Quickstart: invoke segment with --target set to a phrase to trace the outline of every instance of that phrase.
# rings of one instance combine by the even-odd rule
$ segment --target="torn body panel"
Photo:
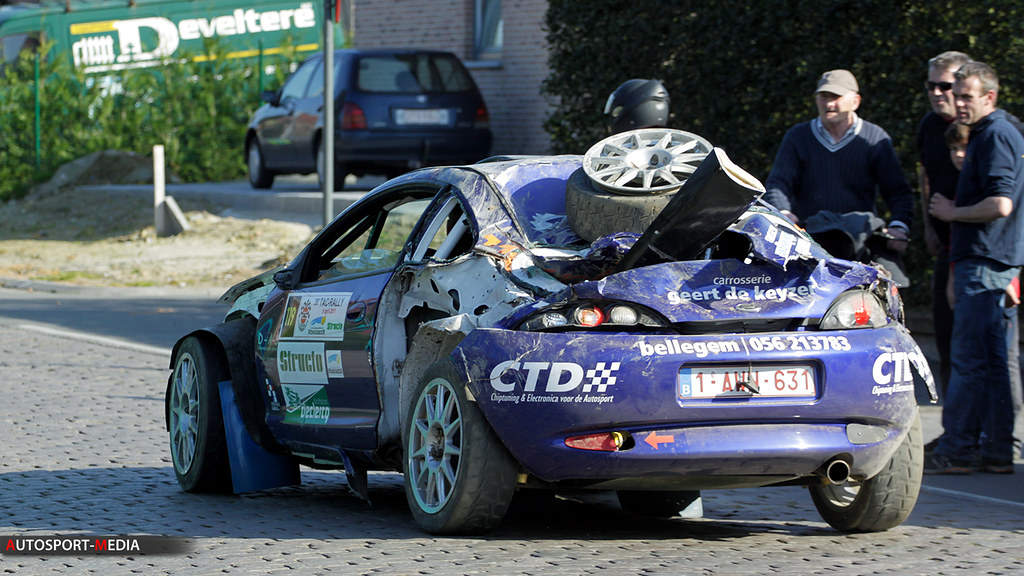
[[[405,405],[405,397],[419,381],[419,376],[432,363],[446,357],[462,338],[478,326],[491,326],[527,303],[535,301],[537,296],[511,280],[498,259],[472,255],[447,262],[403,267],[398,271],[384,293],[379,311],[374,363],[383,410],[378,425],[378,445],[400,440],[401,412]]]

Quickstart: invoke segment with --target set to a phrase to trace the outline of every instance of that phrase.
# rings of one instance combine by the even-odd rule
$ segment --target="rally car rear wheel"
[[[415,520],[426,531],[435,534],[479,534],[497,525],[505,515],[514,492],[518,466],[487,423],[475,403],[468,401],[464,382],[450,362],[438,362],[427,369],[414,393],[403,430],[405,491]]]
[[[232,487],[218,385],[226,373],[221,357],[210,344],[196,337],[189,337],[179,347],[168,391],[168,408],[171,455],[176,476],[181,487],[188,492],[229,492]]]
[[[923,471],[923,441],[919,415],[895,454],[879,474],[863,482],[850,481],[840,484],[814,485],[810,487],[812,499],[822,518],[835,529],[847,532],[871,532],[888,530],[902,523],[912,511],[919,494]]]

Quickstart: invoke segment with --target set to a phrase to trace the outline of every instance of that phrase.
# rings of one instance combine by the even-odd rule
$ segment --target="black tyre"
[[[612,193],[596,187],[582,167],[571,174],[566,184],[566,212],[570,226],[579,237],[591,242],[600,237],[611,233],[624,232],[642,233],[673,197],[673,193],[662,193],[646,195],[628,195]]]
[[[622,509],[631,514],[639,516],[661,518],[669,518],[677,516],[700,497],[700,491],[696,490],[678,491],[635,491],[619,490],[616,494]]]
[[[214,493],[231,493],[231,479],[218,384],[227,374],[221,355],[212,345],[196,337],[188,337],[178,349],[167,395],[171,455],[177,480],[185,492]]]
[[[810,487],[811,497],[822,518],[835,529],[846,532],[871,532],[884,531],[899,525],[907,518],[913,509],[920,491],[923,471],[923,441],[919,415],[892,458],[879,474],[863,482],[849,481],[843,484],[815,485]]]
[[[251,185],[254,189],[267,189],[271,188],[276,176],[266,168],[260,145],[257,139],[254,136],[249,142],[247,154],[248,178]]]
[[[444,360],[428,368],[412,396],[403,429],[405,493],[415,521],[426,531],[433,534],[480,534],[495,526],[504,518],[514,493],[518,466],[487,423],[475,403],[468,401],[462,379],[450,363]]]
[[[317,145],[317,155],[316,168],[318,179],[318,184],[321,190],[324,188],[325,172],[325,155],[323,142],[321,139]],[[345,179],[347,175],[347,169],[344,165],[335,163],[334,172],[333,191],[341,191],[344,189]]]

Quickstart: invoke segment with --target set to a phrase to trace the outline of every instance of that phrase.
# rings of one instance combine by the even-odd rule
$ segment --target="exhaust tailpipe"
[[[841,459],[834,459],[827,463],[824,468],[824,477],[832,484],[842,484],[848,481],[850,477],[851,469],[850,464]]]

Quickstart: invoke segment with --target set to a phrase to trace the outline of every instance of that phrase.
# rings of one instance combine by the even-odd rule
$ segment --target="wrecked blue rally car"
[[[842,531],[882,531],[898,525],[910,514],[918,496],[922,471],[922,438],[915,388],[935,399],[934,384],[926,360],[906,329],[898,290],[882,268],[835,258],[760,199],[764,186],[697,135],[663,129],[628,132],[601,141],[582,156],[506,157],[467,166],[427,168],[387,181],[342,213],[286,266],[237,285],[221,298],[232,305],[223,323],[188,334],[174,346],[165,405],[173,465],[180,485],[188,492],[245,492],[300,482],[299,466],[344,469],[351,489],[367,498],[369,470],[401,471],[412,516],[425,531],[438,534],[479,533],[499,524],[517,490],[615,490],[623,509],[636,514],[669,517],[699,505],[701,489],[803,485],[826,523]]]

